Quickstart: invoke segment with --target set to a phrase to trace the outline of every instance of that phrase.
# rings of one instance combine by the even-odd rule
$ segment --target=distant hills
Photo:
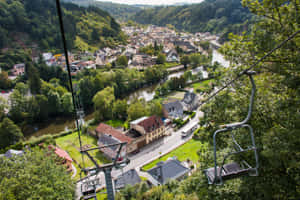
[[[46,50],[50,50],[61,49],[62,45],[55,1],[43,0],[32,0],[28,1],[20,0],[0,0],[0,49],[7,48],[23,48],[37,46],[41,49]],[[112,46],[125,41],[125,36],[122,32],[119,24],[107,12],[95,7],[84,8],[74,4],[68,3],[62,3],[64,21],[67,41],[69,49],[89,50],[96,49],[105,46]]]
[[[141,10],[130,18],[138,23],[145,24],[153,24],[163,26],[170,24],[174,25],[178,29],[190,32],[207,32],[218,33],[239,32],[245,30],[252,16],[248,9],[243,7],[240,0],[206,0],[203,2],[198,4],[178,6],[164,6]]]
[[[71,2],[84,7],[93,6],[97,7],[111,14],[112,16],[121,21],[127,21],[131,16],[144,9],[153,7],[154,6],[140,5],[131,5],[121,4],[109,2],[105,2],[94,0],[62,0],[65,2]]]

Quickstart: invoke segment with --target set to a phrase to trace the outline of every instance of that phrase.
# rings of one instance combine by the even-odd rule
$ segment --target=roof
[[[131,122],[129,123],[132,124],[137,124],[144,120],[148,118],[149,117],[145,116],[143,117],[142,117]]]
[[[97,132],[100,133],[113,136],[115,138],[121,142],[125,142],[129,143],[133,140],[132,139],[121,132],[106,124],[102,123],[100,123],[98,127],[96,129]]]
[[[73,160],[72,159],[67,152],[57,147],[55,147],[55,153],[60,157],[72,162]]]
[[[10,158],[14,156],[21,156],[25,153],[23,151],[15,150],[11,149],[7,151],[4,155],[5,157]]]
[[[149,117],[146,119],[138,123],[138,125],[142,126],[146,132],[152,132],[152,131],[157,129],[160,128],[163,124],[163,123],[160,117],[154,115],[154,116]]]
[[[121,142],[112,137],[108,135],[103,134],[103,135],[100,136],[98,140],[98,144],[101,144],[102,146],[115,144],[119,144]],[[119,146],[120,145],[116,145],[114,146],[107,147],[113,149],[111,150],[116,150]]]
[[[172,112],[173,110],[173,108],[177,110],[182,110],[183,108],[182,103],[181,105],[180,101],[176,100],[178,101],[171,102],[164,104],[163,105],[163,106],[168,112]]]
[[[127,185],[132,185],[132,186],[141,182],[141,179],[135,169],[132,169],[128,171],[119,176],[115,181],[115,185],[116,189],[121,189],[125,187]]]
[[[153,168],[147,171],[151,176],[161,184],[165,184],[170,179],[176,179],[189,172],[191,170],[184,166],[176,159],[172,159],[164,162],[159,162],[156,167]]]
[[[187,104],[191,104],[195,99],[196,98],[196,94],[195,93],[187,92],[186,92],[182,101]]]

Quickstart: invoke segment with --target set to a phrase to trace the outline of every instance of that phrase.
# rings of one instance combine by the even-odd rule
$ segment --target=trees
[[[23,138],[23,135],[21,131],[18,126],[13,123],[9,118],[4,118],[2,122],[0,124],[0,149],[2,149],[8,146],[12,145],[16,143],[21,139]]]
[[[194,68],[197,67],[198,67],[201,62],[201,56],[198,54],[192,54],[190,57],[190,62],[193,68],[194,66]]]
[[[98,92],[97,93],[93,98],[94,107],[95,111],[95,120],[99,121],[102,120],[107,119],[111,119],[113,112],[112,114],[113,103],[115,99],[114,93],[114,89],[111,87],[107,87],[102,90]]]
[[[71,115],[73,111],[72,95],[70,92],[68,92],[64,94],[63,95],[61,99],[62,103],[61,101],[62,105],[62,112],[66,115]]]
[[[155,100],[149,103],[151,104],[148,106],[149,114],[150,115],[152,116],[153,115],[161,116],[162,118],[163,114],[163,109],[162,104],[157,100]]]
[[[120,56],[119,56],[116,61],[117,66],[127,67],[128,65],[128,60],[126,56],[124,55]]]
[[[156,62],[158,64],[164,64],[166,61],[166,56],[163,54],[162,53],[158,54],[158,56]]]
[[[39,94],[41,89],[41,82],[38,70],[30,63],[26,63],[26,74],[28,78],[29,82],[29,87],[32,94]]]
[[[124,98],[124,100],[118,100],[114,102],[113,107],[113,114],[114,118],[120,119],[122,120],[126,120],[127,118],[127,109],[128,107],[127,102]]]
[[[10,79],[8,77],[8,73],[4,71],[0,73],[0,89],[10,89],[12,87],[12,83]]]
[[[0,121],[2,121],[2,119],[5,115],[5,110],[8,106],[6,99],[4,99],[4,98],[0,96]]]
[[[75,195],[75,185],[70,176],[62,165],[58,165],[61,161],[53,152],[41,151],[37,149],[33,149],[33,151],[28,151],[22,156],[14,157],[9,159],[7,158],[0,158],[0,174],[1,178],[0,183],[0,190],[1,188],[0,199],[2,200],[6,199],[10,200],[15,199],[15,200],[32,199],[48,199],[52,200],[59,199],[74,199]]]
[[[148,112],[146,106],[146,102],[143,100],[135,100],[128,108],[127,110],[129,121],[131,121],[139,118],[145,116],[147,116]]]
[[[185,69],[186,69],[188,64],[190,64],[190,60],[189,56],[185,55],[180,59],[181,63],[182,64],[183,64]]]

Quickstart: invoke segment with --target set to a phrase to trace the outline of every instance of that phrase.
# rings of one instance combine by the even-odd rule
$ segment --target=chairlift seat
[[[91,190],[87,190],[82,193],[83,195],[83,199],[85,200],[90,199],[96,197],[96,190],[94,189],[89,189]]]
[[[223,180],[227,180],[249,174],[249,172],[254,170],[254,169],[250,167],[248,168],[241,168],[239,164],[235,162],[232,162],[234,163],[227,164],[222,167],[222,169],[221,173],[220,173],[220,169],[219,165],[217,168],[218,172],[217,173],[218,175],[221,174],[222,181]],[[209,184],[213,184],[218,178],[216,180],[215,173],[215,168],[213,167],[208,169],[207,169],[204,171],[209,183]]]
[[[91,194],[83,197],[84,200],[86,200],[91,199],[96,197],[96,193],[92,194]]]

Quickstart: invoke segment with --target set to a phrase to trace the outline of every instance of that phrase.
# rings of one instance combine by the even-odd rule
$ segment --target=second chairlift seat
[[[252,76],[256,72],[249,71],[244,73],[249,77],[251,82],[252,88],[247,117],[243,121],[225,125],[222,126],[222,129],[217,130],[214,134],[213,138],[214,146],[214,160],[215,166],[211,168],[204,170],[206,176],[209,184],[219,184],[219,185],[223,184],[223,180],[233,179],[242,176],[247,175],[258,176],[258,158],[257,149],[255,143],[253,131],[252,127],[247,123],[251,116],[254,98],[255,93],[256,89],[255,83]],[[216,137],[218,133],[232,131],[240,128],[245,128],[249,129],[250,134],[252,143],[251,146],[246,149],[244,149],[239,145],[234,136],[232,132],[231,133],[232,139],[235,146],[235,151],[227,154],[223,160],[222,165],[218,166],[217,162],[216,145]],[[228,157],[235,154],[239,154],[244,153],[249,151],[253,151],[255,159],[256,165],[255,167],[252,167],[244,160],[239,164],[235,162],[228,164],[224,164],[227,158]]]

